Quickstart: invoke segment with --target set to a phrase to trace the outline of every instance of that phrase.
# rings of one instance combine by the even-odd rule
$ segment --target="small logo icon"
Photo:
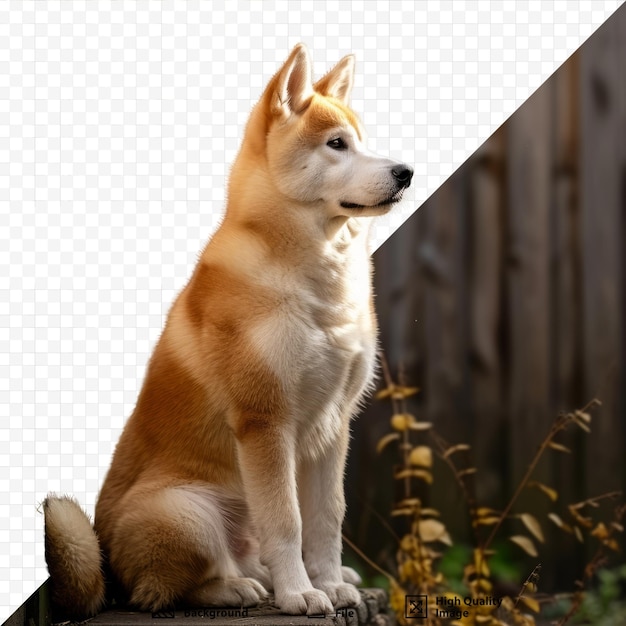
[[[427,618],[428,612],[428,607],[427,605],[428,599],[427,595],[407,595],[405,598],[405,618],[410,619],[423,619]]]
[[[153,612],[152,614],[152,618],[155,619],[172,619],[176,618],[175,611],[159,611],[157,612]]]

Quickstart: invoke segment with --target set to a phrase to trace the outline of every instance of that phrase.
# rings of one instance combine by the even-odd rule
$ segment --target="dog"
[[[96,505],[94,525],[72,497],[49,494],[44,502],[46,555],[54,603],[68,615],[81,618],[97,613],[106,604],[105,579],[136,609],[154,611],[179,606],[254,606],[273,591],[276,605],[287,614],[325,614],[360,603],[357,573],[341,564],[341,530],[345,509],[343,478],[351,420],[372,384],[375,370],[377,324],[372,304],[371,265],[366,241],[370,218],[388,212],[411,184],[412,167],[371,154],[365,148],[365,131],[349,104],[354,77],[354,56],[346,56],[322,78],[313,84],[308,50],[297,44],[252,111],[241,146],[230,175],[225,218],[201,255],[188,284],[176,299],[150,361],[137,404],[122,433]]]

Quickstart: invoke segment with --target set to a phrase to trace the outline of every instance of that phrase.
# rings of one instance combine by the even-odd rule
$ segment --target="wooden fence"
[[[558,411],[578,408],[595,396],[604,403],[594,414],[591,435],[573,434],[562,439],[576,451],[572,456],[554,454],[539,469],[540,479],[558,489],[557,511],[585,497],[626,487],[626,129],[626,4],[474,154],[406,223],[375,255],[377,304],[381,326],[381,345],[394,373],[401,368],[407,381],[423,389],[412,409],[432,423],[448,441],[471,443],[478,468],[477,489],[486,506],[503,506]],[[380,528],[366,502],[385,509],[390,499],[391,472],[371,453],[378,438],[388,431],[387,408],[374,403],[356,427],[348,480],[359,486],[359,496],[349,495],[350,516],[347,527],[359,543],[384,551]],[[555,564],[556,582],[571,583],[576,560],[566,540],[553,536],[544,550]],[[455,511],[457,497],[450,492],[438,495]],[[550,508],[536,496],[531,505],[543,514]]]

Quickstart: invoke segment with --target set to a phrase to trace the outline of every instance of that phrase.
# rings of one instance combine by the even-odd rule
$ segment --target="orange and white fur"
[[[348,104],[353,82],[354,58],[349,55],[314,85],[307,48],[297,45],[253,109],[229,182],[227,210],[223,222],[203,252],[191,279],[174,304],[150,362],[136,406],[123,431],[96,506],[94,528],[73,498],[50,495],[44,503],[47,559],[55,602],[73,616],[95,614],[105,603],[104,571],[124,592],[127,600],[138,609],[155,610],[175,606],[252,606],[273,590],[277,607],[289,614],[319,614],[359,603],[358,574],[341,565],[341,528],[344,515],[343,471],[348,447],[350,421],[373,378],[376,341],[367,235],[370,217],[386,213],[410,184],[413,171],[409,166],[367,153],[363,128]]]

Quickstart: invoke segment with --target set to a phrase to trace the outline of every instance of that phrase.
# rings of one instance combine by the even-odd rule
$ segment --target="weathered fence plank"
[[[553,413],[582,406],[586,402],[581,388],[582,374],[582,309],[580,244],[581,240],[578,183],[579,116],[578,91],[579,56],[577,52],[554,76],[554,84],[552,112],[554,154],[553,183],[553,207],[551,219],[551,295],[553,356],[552,361],[552,401]],[[559,494],[559,514],[564,514],[565,505],[577,502],[584,498],[581,481],[572,479],[582,469],[581,460],[570,454],[552,453],[552,462],[555,486]],[[581,568],[580,557],[571,547],[571,537],[550,525],[549,543],[558,559],[554,559],[555,575],[557,579],[565,579]],[[575,451],[583,433],[570,431],[559,435],[559,442]]]
[[[503,405],[503,355],[500,347],[503,319],[502,305],[504,208],[503,177],[503,165],[504,133],[499,131],[479,149],[471,165],[468,203],[470,210],[470,250],[468,287],[470,328],[469,344],[470,356],[470,394],[473,413],[472,419],[475,435],[473,442],[474,455],[481,468],[480,480],[476,484],[478,498],[484,502],[493,502],[499,495],[503,457],[506,447],[501,445],[504,436],[505,416]]]
[[[598,494],[617,487],[624,477],[624,428],[620,413],[623,409],[623,391],[619,388],[622,381],[624,317],[623,268],[625,177],[624,145],[626,136],[624,95],[626,76],[625,60],[626,4],[612,18],[599,29],[585,47],[581,57],[581,140],[580,163],[581,186],[584,338],[584,386],[587,396],[598,396],[604,404],[593,423],[593,430],[588,442],[588,471],[585,476],[590,494]]]
[[[466,210],[463,201],[462,179],[456,174],[430,198],[428,242],[421,245],[420,256],[425,271],[426,285],[424,308],[425,345],[428,365],[424,382],[426,407],[430,419],[444,432],[454,428],[456,436],[464,440],[469,434],[469,425],[458,421],[458,416],[463,410],[465,372],[463,354],[467,352],[464,323],[466,308],[464,281],[464,227]]]
[[[530,455],[547,430],[550,418],[549,403],[550,357],[549,335],[550,323],[549,245],[550,219],[551,136],[550,127],[551,83],[543,85],[531,98],[507,123],[507,248],[507,292],[510,353],[508,361],[509,377],[508,411],[510,423],[510,449],[512,481],[518,480],[527,466]]]
[[[554,76],[552,115],[554,146],[553,190],[551,272],[551,280],[554,287],[551,291],[551,306],[553,313],[554,370],[553,379],[555,388],[553,394],[556,407],[562,410],[585,401],[580,388],[582,339],[580,244],[581,240],[578,189],[579,120],[578,91],[579,54],[577,52]]]

